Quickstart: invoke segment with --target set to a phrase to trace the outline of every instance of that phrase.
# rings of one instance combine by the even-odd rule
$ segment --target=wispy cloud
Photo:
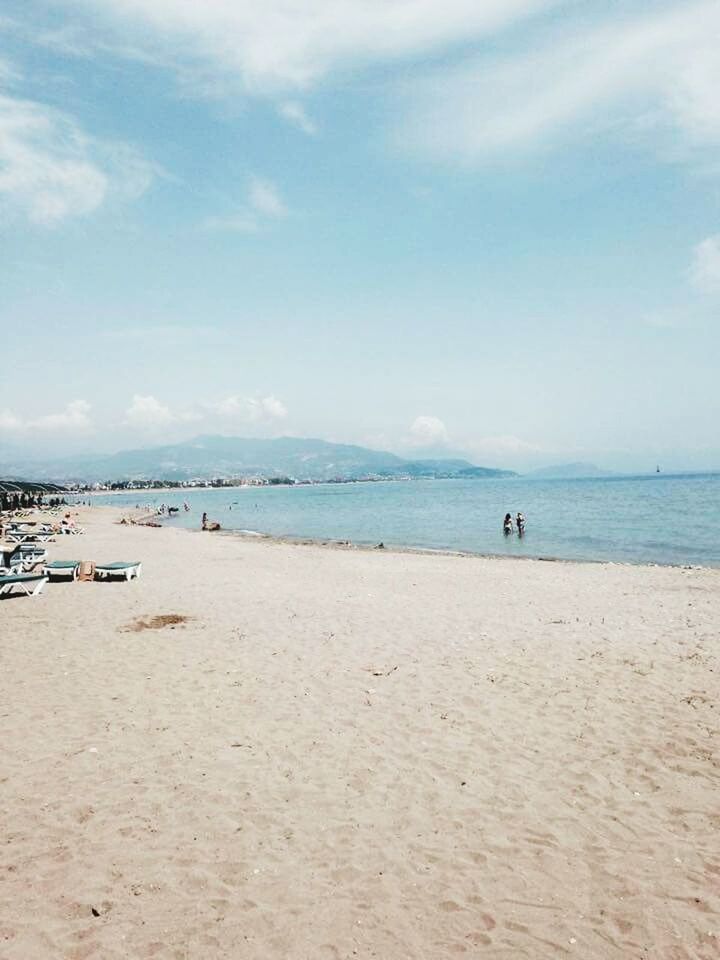
[[[233,231],[247,233],[257,233],[265,222],[285,218],[289,212],[277,186],[269,179],[252,176],[249,182],[244,205],[227,214],[208,217],[203,224],[206,229]]]
[[[11,410],[7,409],[3,410],[0,410],[0,432],[5,432],[7,433],[19,431],[23,428],[24,424],[20,417]]]
[[[471,162],[486,161],[597,135],[601,131],[623,132],[635,140],[650,135],[666,143],[668,132],[674,134],[673,147],[675,155],[702,146],[720,146],[720,58],[717,52],[720,33],[720,6],[712,0],[673,5],[631,21],[614,13],[574,26],[567,20],[547,34],[524,36],[520,47],[502,57],[473,54],[458,66],[442,67],[413,77],[401,101],[404,117],[399,136],[403,143],[440,158]],[[677,144],[677,133],[682,133],[683,146]]]
[[[86,31],[85,48],[92,48],[101,33],[104,47],[143,49],[147,57],[163,59],[180,73],[197,72],[199,93],[204,92],[213,73],[226,80],[234,78],[237,87],[250,94],[275,95],[285,91],[306,89],[337,68],[387,61],[440,50],[450,45],[478,38],[557,4],[558,0],[449,0],[439,5],[436,0],[363,0],[267,0],[261,5],[222,0],[201,3],[176,0],[65,0],[65,5],[76,13],[87,10],[93,33]],[[77,39],[82,20],[73,31],[73,44],[82,47],[83,41]]]
[[[398,144],[435,157],[477,163],[608,133],[653,141],[672,159],[696,157],[697,149],[720,146],[720,58],[717,54],[720,31],[720,7],[716,0],[670,0],[654,5],[630,0],[619,10],[597,1],[579,5],[569,0],[415,0],[269,0],[261,6],[224,0],[203,3],[175,0],[61,0],[72,16],[60,32],[75,53],[141,59],[174,71],[186,94],[271,97],[280,116],[312,136],[317,126],[296,96],[337,73],[419,59],[399,99],[400,113],[395,122]],[[240,213],[208,220],[209,226],[252,232],[258,225]],[[549,20],[539,15],[561,8],[566,15]],[[429,57],[439,66],[427,68]],[[492,36],[492,48],[482,42]]]
[[[310,117],[302,104],[296,101],[285,101],[278,106],[278,112],[281,117],[296,127],[309,136],[313,136],[317,134],[318,130],[316,123]]]
[[[84,216],[94,212],[113,196],[129,199],[136,198],[146,190],[158,171],[128,144],[103,141],[86,134],[73,118],[44,104],[0,92],[0,209],[6,222],[20,216],[37,225],[52,226],[67,218]]]
[[[716,234],[705,239],[694,248],[693,255],[693,261],[689,273],[691,281],[701,292],[714,293],[720,292],[720,234]]]
[[[270,180],[253,177],[250,184],[249,193],[249,202],[252,208],[259,214],[270,217],[279,218],[286,216],[288,212],[276,186]]]

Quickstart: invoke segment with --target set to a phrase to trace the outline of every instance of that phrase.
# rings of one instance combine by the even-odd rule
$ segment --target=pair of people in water
[[[503,524],[503,531],[505,535],[510,535],[513,531],[513,519],[510,513],[506,513]],[[522,513],[518,512],[515,521],[515,526],[520,537],[524,534],[525,523],[525,519]]]

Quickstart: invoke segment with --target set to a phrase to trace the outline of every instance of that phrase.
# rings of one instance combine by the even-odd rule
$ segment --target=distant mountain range
[[[612,471],[605,470],[591,463],[576,462],[565,464],[555,465],[537,469],[525,474],[529,477],[541,479],[569,479],[596,478],[616,476]]]
[[[219,436],[200,436],[185,442],[146,449],[131,450],[103,456],[70,457],[45,461],[31,461],[0,451],[0,474],[68,482],[104,482],[124,480],[164,480],[181,481],[196,478],[269,477],[289,477],[300,480],[359,479],[408,477],[419,478],[455,478],[462,479],[515,476],[514,472],[477,466],[464,459],[405,459],[390,453],[352,445],[338,444],[316,439],[283,438],[269,439],[253,439]]]

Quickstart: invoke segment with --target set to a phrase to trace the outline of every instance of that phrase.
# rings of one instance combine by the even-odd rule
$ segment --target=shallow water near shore
[[[348,540],[355,543],[465,551],[482,554],[666,564],[692,564],[720,567],[720,474],[674,476],[665,475],[577,480],[533,480],[520,477],[482,480],[430,480],[267,487],[142,491],[94,497],[92,502],[117,506],[180,506],[180,513],[164,523],[198,529],[203,510],[225,530],[250,531],[281,537]],[[524,537],[502,534],[503,514],[520,510],[528,520]],[[188,513],[181,508],[184,502],[191,507]]]

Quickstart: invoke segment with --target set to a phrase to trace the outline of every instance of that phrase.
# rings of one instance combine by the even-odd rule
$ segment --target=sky
[[[577,460],[623,470],[720,469],[720,2],[714,0],[325,0],[2,0],[0,27],[0,451],[39,456],[151,446],[210,433],[245,436],[309,436],[391,450],[402,455],[461,453],[476,463],[518,469]]]

